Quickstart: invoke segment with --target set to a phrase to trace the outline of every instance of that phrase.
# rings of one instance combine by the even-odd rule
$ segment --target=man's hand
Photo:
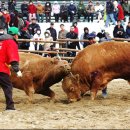
[[[22,72],[19,70],[17,73],[17,77],[22,77]]]

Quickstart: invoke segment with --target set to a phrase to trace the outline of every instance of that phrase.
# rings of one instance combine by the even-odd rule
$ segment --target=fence
[[[53,54],[63,54],[63,55],[64,57],[61,57],[61,59],[72,60],[75,58],[73,57],[66,57],[65,58],[64,54],[67,54],[67,52],[74,51],[75,52],[79,52],[80,50],[65,48],[55,48],[55,51],[37,51],[33,50],[35,51],[27,50],[19,50],[19,52],[29,52],[38,53]],[[85,42],[89,41],[84,39],[83,40],[75,39],[59,39],[56,41],[51,41],[39,40],[25,39],[17,39],[18,42],[41,42],[45,44],[50,43],[60,44],[64,44],[69,41],[72,42],[77,42],[75,41],[80,42]],[[113,38],[110,40],[114,41],[118,41],[116,42],[123,41],[130,42],[130,39],[118,38]]]

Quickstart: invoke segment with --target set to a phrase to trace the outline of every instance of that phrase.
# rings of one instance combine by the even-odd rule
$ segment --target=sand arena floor
[[[67,103],[67,98],[61,87],[61,83],[52,86],[52,88],[55,92],[59,100],[57,103],[50,102],[48,98],[48,97],[43,96],[41,95],[35,94],[34,98],[34,104],[28,104],[27,101],[27,97],[23,91],[16,89],[13,90],[14,94],[14,98],[15,104],[17,110],[15,111],[4,111],[5,105],[5,99],[3,93],[3,92],[0,88],[0,129],[11,129],[11,128],[15,129],[19,128],[26,129],[35,129],[39,128],[45,129],[49,128],[64,129],[72,129],[76,128],[78,129],[85,128],[89,128],[93,129],[95,128],[112,129],[119,128],[126,129],[130,128],[130,86],[126,81],[122,80],[116,80],[109,83],[108,87],[108,91],[109,95],[106,99],[102,99],[101,92],[99,92],[96,100],[95,101],[91,101],[89,96],[85,96],[82,100],[74,103],[68,104]]]

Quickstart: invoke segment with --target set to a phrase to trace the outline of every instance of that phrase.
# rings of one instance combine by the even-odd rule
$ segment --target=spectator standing
[[[115,27],[113,32],[113,36],[116,38],[125,38],[125,33],[124,28],[121,24],[121,21],[117,21],[117,25]]]
[[[26,25],[25,26],[21,28],[20,33],[20,34],[19,38],[22,39],[31,39],[31,35],[29,33],[27,29],[27,25],[28,26],[26,22],[25,21]],[[19,49],[29,50],[30,44],[30,42],[20,42],[19,47]]]
[[[38,22],[43,22],[44,14],[44,7],[39,0],[38,3],[36,7],[37,9],[37,18]],[[40,18],[41,18],[41,19],[40,20]]]
[[[8,9],[9,13],[10,13],[15,11],[16,1],[14,0],[10,0],[8,3]]]
[[[108,0],[106,3],[106,20],[105,25],[107,28],[111,19],[113,23],[115,26],[116,24],[116,22],[114,18],[114,6],[112,2],[112,0]]]
[[[9,67],[10,64],[13,70],[17,74],[17,77],[22,77],[22,74],[21,71],[19,70],[19,55],[18,55],[18,47],[17,47],[17,43],[14,41],[14,38],[17,38],[18,36],[17,34],[18,34],[18,28],[16,28],[14,27],[12,28],[12,27],[9,30],[8,33],[12,35],[7,35],[7,34],[4,34],[4,28],[2,26],[0,26],[0,41],[1,41],[1,44],[0,44],[0,86],[1,86],[4,92],[4,94],[6,99],[6,110],[15,110],[15,107],[14,106],[13,98],[12,98],[12,89],[13,89],[13,87],[10,79],[10,68]],[[13,36],[10,36],[13,35]]]
[[[70,28],[70,32],[67,33],[66,38],[73,39],[78,39],[78,35],[74,32],[74,26],[71,26]],[[77,42],[72,42],[70,41],[66,44],[68,44],[68,48],[72,49],[76,49],[76,45],[80,51],[80,47],[79,42],[75,41]],[[69,56],[72,57],[70,56],[75,57],[76,56],[76,52],[72,51],[73,52],[68,52],[68,56]]]
[[[45,38],[45,41],[53,41],[53,37],[52,39],[51,34],[49,30],[46,30],[44,34]],[[44,46],[44,50],[47,51],[52,50],[50,49],[54,47],[53,44],[54,43],[49,42],[51,43],[45,43]],[[44,56],[46,57],[50,55],[46,54]]]
[[[80,40],[84,40],[82,39],[88,40],[89,30],[86,26],[84,29],[84,33],[81,35]],[[90,44],[87,42],[79,42],[83,45],[83,49],[84,48]]]
[[[130,38],[130,22],[128,22],[128,24],[126,28],[126,37],[129,38]]]
[[[69,6],[68,7],[68,13],[70,17],[70,22],[73,22],[74,20],[74,16],[76,13],[76,6],[75,6],[73,1],[71,1]]]
[[[26,0],[24,0],[24,1],[21,5],[21,10],[23,17],[26,17],[26,20],[29,20],[28,11],[28,5]]]
[[[92,1],[89,1],[89,3],[87,7],[86,6],[86,10],[87,14],[86,13],[88,20],[89,23],[90,21],[90,16],[91,18],[91,22],[93,22],[93,18],[95,10],[95,8]]]
[[[61,23],[63,19],[64,22],[68,22],[68,8],[66,2],[67,1],[63,1],[63,3],[60,7],[60,11]]]
[[[29,33],[31,36],[35,36],[33,35],[37,32],[35,31],[41,28],[40,27],[36,20],[36,18],[32,18],[32,22],[31,23],[28,27]]]
[[[129,11],[130,6],[129,8],[130,5],[128,4],[128,0],[125,0],[122,5],[124,12],[125,18],[128,23],[129,19],[129,14],[130,16]]]
[[[114,5],[117,9],[118,7],[118,20],[121,21],[122,25],[124,25],[124,20],[125,16],[124,18],[124,12],[122,7],[120,3],[119,5],[117,1],[114,1]]]
[[[74,27],[74,32],[78,35],[79,34],[79,30],[77,26],[77,22],[74,22],[72,26]]]
[[[43,36],[44,37],[41,33],[41,30],[39,29],[37,29],[37,30],[33,37],[34,40],[43,40]],[[43,49],[43,47],[44,43],[40,42],[34,42],[33,45],[34,43],[35,50],[39,50],[42,51]],[[40,52],[40,54],[41,54],[41,53]]]
[[[50,22],[51,20],[51,13],[52,9],[51,4],[48,0],[45,4],[45,12],[46,22]]]
[[[2,12],[6,9],[5,2],[1,2],[0,12],[1,10]]]
[[[78,17],[78,21],[80,21],[81,14],[82,15],[84,16],[84,20],[85,22],[85,17],[86,13],[85,10],[85,6],[83,2],[83,0],[80,0],[78,5],[77,8]]]
[[[30,22],[32,18],[36,18],[36,15],[37,11],[36,6],[32,3],[34,2],[30,1],[28,7],[29,19]]]
[[[61,29],[58,34],[58,39],[66,39],[66,34],[68,33],[67,29],[66,31],[63,23],[62,25],[61,23],[60,28]],[[65,44],[59,44],[59,48],[66,48],[68,46]]]
[[[57,33],[55,28],[54,30],[54,23],[52,22],[51,21],[50,28],[46,29],[50,31],[51,36],[53,39],[53,41],[56,41],[57,39]],[[54,46],[55,48],[55,43]]]
[[[60,10],[60,6],[57,1],[55,1],[53,6],[52,7],[52,11],[54,15],[55,19],[55,22],[59,22]]]
[[[5,19],[5,27],[8,33],[8,29],[10,21],[11,20],[10,15],[7,10],[6,8],[3,12],[3,16]]]
[[[0,12],[0,27],[3,27],[5,30],[6,24],[5,23],[5,19],[2,12]]]

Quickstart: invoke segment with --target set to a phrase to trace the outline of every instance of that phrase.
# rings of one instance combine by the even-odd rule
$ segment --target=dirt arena
[[[87,128],[92,129],[96,128],[111,129],[115,129],[119,128],[126,129],[130,128],[130,86],[126,81],[122,80],[115,80],[108,84],[108,92],[109,94],[107,98],[103,99],[101,95],[101,92],[99,92],[96,100],[95,101],[91,101],[89,96],[84,97],[81,101],[75,103],[67,104],[66,97],[64,93],[61,88],[61,83],[52,86],[52,88],[56,93],[58,97],[59,101],[56,103],[49,102],[48,98],[44,96],[35,94],[34,99],[35,97],[34,104],[28,104],[27,101],[27,97],[24,92],[17,89],[14,89],[14,97],[15,105],[17,109],[16,111],[4,111],[5,105],[5,101],[2,90],[0,90],[0,129],[11,129],[11,128],[15,129],[19,128],[24,129],[46,129],[50,128],[59,129],[71,129],[78,128],[76,129]]]

